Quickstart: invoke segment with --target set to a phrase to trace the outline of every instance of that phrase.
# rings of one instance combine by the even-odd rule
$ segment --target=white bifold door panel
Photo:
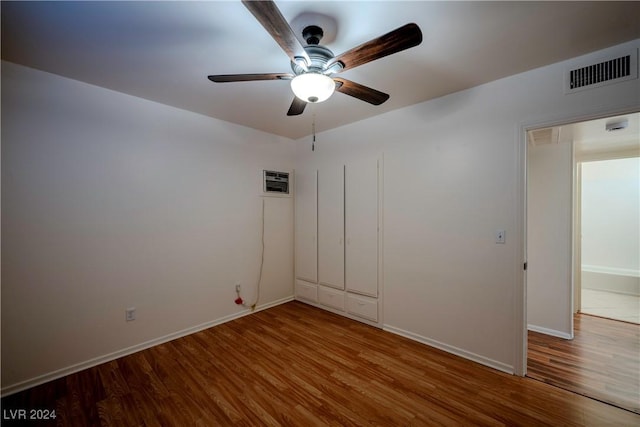
[[[347,164],[345,170],[345,238],[346,242],[345,255],[345,281],[347,291],[378,297],[378,239],[379,219],[378,158],[364,158]]]
[[[344,289],[345,260],[344,243],[344,165],[338,165],[330,167],[324,167],[318,171],[318,283],[338,289]]]
[[[351,318],[370,324],[382,325],[381,298],[382,277],[381,272],[382,243],[381,239],[382,215],[382,156],[372,156],[353,160],[340,164],[332,164],[328,161],[322,161],[309,170],[296,170],[295,203],[295,298],[322,308],[338,311]]]
[[[317,169],[310,170],[296,170],[295,173],[295,246],[295,272],[296,278],[315,283],[317,282],[317,212]]]

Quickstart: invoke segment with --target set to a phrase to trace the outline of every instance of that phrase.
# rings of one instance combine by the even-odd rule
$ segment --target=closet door
[[[378,183],[379,171],[377,158],[365,158],[347,164],[345,171],[345,214],[346,236],[346,256],[345,261],[346,289],[351,292],[378,297],[378,261],[379,193]]]
[[[317,170],[295,170],[295,270],[296,278],[315,283],[317,282]]]
[[[344,165],[324,167],[318,170],[318,278],[320,284],[344,290]]]

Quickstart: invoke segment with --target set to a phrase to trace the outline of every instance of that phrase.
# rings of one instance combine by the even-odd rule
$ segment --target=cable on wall
[[[236,288],[236,290],[238,297],[235,302],[240,305],[244,307],[249,308],[254,312],[256,306],[259,301],[261,284],[263,272],[264,259],[265,249],[265,200],[266,199],[262,198],[262,212],[261,217],[262,221],[261,232],[261,257],[258,280],[257,282],[256,297],[254,303],[249,305],[243,302],[240,293],[239,288]]]
[[[262,198],[262,213],[261,242],[261,257],[259,273],[257,285],[256,298],[255,302],[251,306],[251,310],[254,311],[260,297],[260,291],[262,278],[264,261],[265,245],[265,200],[266,199]]]

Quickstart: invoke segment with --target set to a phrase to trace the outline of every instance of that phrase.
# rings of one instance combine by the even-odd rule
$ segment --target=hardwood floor
[[[226,323],[7,397],[2,400],[3,414],[16,414],[11,410],[56,409],[57,419],[42,425],[83,426],[185,426],[268,425],[315,426],[328,425],[351,426],[491,425],[556,426],[640,425],[639,415],[531,379],[508,375],[387,332],[296,302],[292,302]],[[2,425],[18,425],[5,418]]]
[[[574,340],[568,340],[529,331],[528,376],[535,379],[636,412],[640,414],[640,325],[612,320],[583,314],[575,314],[574,319]]]

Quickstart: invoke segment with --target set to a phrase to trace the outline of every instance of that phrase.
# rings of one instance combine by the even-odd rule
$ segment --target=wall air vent
[[[628,54],[619,56],[613,58],[577,68],[572,69],[567,72],[565,78],[565,91],[568,93],[578,90],[588,89],[638,78],[637,57],[637,49]]]
[[[559,127],[549,127],[551,128],[536,129],[528,131],[529,141],[528,139],[530,145],[535,147],[536,146],[552,144],[557,144],[559,141]]]

